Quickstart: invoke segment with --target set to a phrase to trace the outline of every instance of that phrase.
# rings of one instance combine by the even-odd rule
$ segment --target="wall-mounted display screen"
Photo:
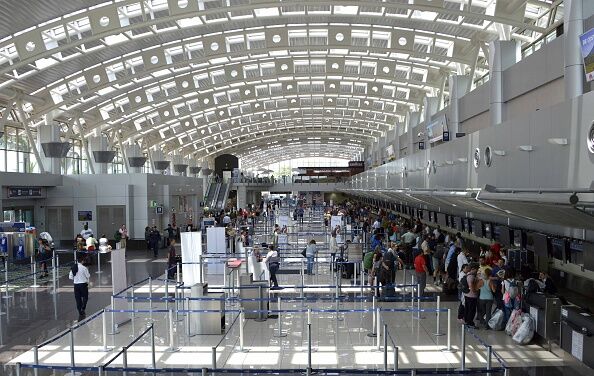
[[[495,234],[496,232],[495,240],[499,242],[502,246],[507,247],[513,246],[512,245],[512,231],[509,227],[505,226],[496,226]]]
[[[78,211],[78,221],[92,221],[92,211]]]
[[[447,226],[446,221],[446,215],[443,213],[437,213],[437,224],[439,224],[441,226]]]
[[[594,243],[587,242],[583,242],[585,243],[582,243],[583,252],[584,268],[588,270],[594,271]]]
[[[524,248],[525,244],[525,234],[522,230],[516,229],[512,231],[514,231],[513,244],[513,246],[517,248]]]
[[[565,255],[568,250],[568,245],[566,239],[553,238],[551,241],[552,254],[553,258],[560,260],[564,260],[565,259]]]
[[[471,230],[473,235],[477,236],[478,237],[482,237],[484,236],[483,229],[483,225],[481,221],[477,220],[472,220]]]
[[[566,261],[571,263],[580,265],[584,264],[583,242],[579,241],[569,241],[569,248],[567,253],[566,251]]]
[[[492,227],[491,223],[485,222],[483,223],[484,233],[484,237],[486,237],[488,239],[492,239],[493,235],[492,231]]]
[[[548,257],[550,253],[550,243],[548,238],[545,234],[533,232],[526,232],[526,249],[534,252],[536,256],[543,257]]]

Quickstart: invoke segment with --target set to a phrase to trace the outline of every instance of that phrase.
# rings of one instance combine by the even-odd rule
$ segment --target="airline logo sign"
[[[580,36],[580,44],[583,60],[584,58],[584,65],[586,77],[588,82],[589,82],[594,80],[594,29],[592,29]]]

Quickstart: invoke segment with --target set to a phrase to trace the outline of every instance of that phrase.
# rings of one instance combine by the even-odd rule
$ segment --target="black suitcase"
[[[342,266],[342,278],[349,279],[350,279],[353,277],[354,273],[354,264],[352,263],[344,263],[346,264],[341,264]]]
[[[388,298],[395,297],[396,295],[395,287],[392,285],[383,285],[381,289],[381,297],[384,298]]]

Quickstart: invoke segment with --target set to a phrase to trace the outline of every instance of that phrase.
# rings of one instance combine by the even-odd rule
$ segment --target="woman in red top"
[[[417,255],[414,260],[414,264],[417,284],[418,286],[418,290],[417,294],[420,296],[423,296],[426,285],[426,279],[428,270],[427,268],[425,254],[426,252],[422,252]]]

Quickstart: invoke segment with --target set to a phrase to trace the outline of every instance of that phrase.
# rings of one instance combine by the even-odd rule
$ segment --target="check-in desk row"
[[[569,353],[589,367],[594,368],[594,316],[588,311],[577,306],[566,305],[561,307],[561,338],[560,345],[562,349]]]

